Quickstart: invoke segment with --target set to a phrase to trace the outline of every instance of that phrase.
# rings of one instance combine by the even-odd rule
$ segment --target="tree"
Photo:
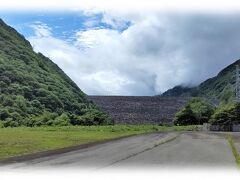
[[[0,120],[4,120],[8,118],[9,117],[10,117],[9,111],[6,109],[0,109]]]
[[[202,124],[208,122],[210,118],[214,112],[215,108],[211,105],[204,99],[200,98],[196,98],[192,99],[189,103],[189,104],[192,110],[197,121],[197,124]]]
[[[200,98],[194,98],[189,101],[188,102],[184,108],[177,113],[176,114],[174,120],[174,124],[185,125],[198,124],[202,124],[209,121],[210,118],[214,112],[214,110],[215,108],[204,99]]]
[[[5,126],[10,126],[25,125],[30,126],[53,125],[68,125],[71,117],[80,117],[82,124],[106,124],[108,121],[108,116],[92,112],[95,110],[100,111],[94,104],[89,101],[87,97],[75,83],[54,63],[51,60],[40,53],[35,53],[30,44],[24,37],[8,26],[0,19],[0,101],[0,124],[6,121]]]
[[[186,105],[182,110],[177,113],[176,113],[174,121],[175,126],[176,125],[186,125],[197,124],[197,122],[195,121],[197,121],[195,116],[190,106],[191,105]]]
[[[231,103],[229,104],[221,105],[212,116],[212,117],[210,121],[211,124],[239,124],[240,122],[240,103]]]

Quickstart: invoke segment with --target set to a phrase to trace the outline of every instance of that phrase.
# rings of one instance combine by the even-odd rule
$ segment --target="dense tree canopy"
[[[204,99],[202,98],[193,98],[188,102],[184,108],[175,115],[174,124],[179,125],[185,125],[202,124],[208,122],[214,112],[214,110],[215,108]]]
[[[213,115],[210,121],[211,124],[240,124],[240,103],[229,103],[227,104],[223,104],[217,108],[217,109]]]
[[[110,121],[106,115],[100,111],[98,109],[93,103],[88,101],[87,97],[67,75],[55,64],[51,60],[39,53],[34,52],[29,42],[12,28],[8,26],[0,19],[0,121],[6,126],[14,126],[25,125],[29,126],[48,125],[57,125],[80,124],[88,125],[95,124],[101,124],[110,123]]]

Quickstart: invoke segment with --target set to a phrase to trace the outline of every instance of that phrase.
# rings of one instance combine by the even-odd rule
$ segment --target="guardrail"
[[[208,123],[204,123],[203,126],[203,131],[225,131],[236,132],[240,132],[240,124],[215,124],[213,125]]]

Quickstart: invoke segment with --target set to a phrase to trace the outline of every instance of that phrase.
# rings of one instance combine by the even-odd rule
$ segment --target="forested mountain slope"
[[[11,126],[26,125],[30,126],[60,124],[64,125],[69,124],[100,124],[105,122],[105,115],[98,111],[94,104],[88,101],[87,97],[69,77],[55,64],[49,59],[40,53],[35,53],[30,44],[24,37],[15,30],[6,24],[0,19],[0,122],[6,126]]]
[[[221,102],[224,102],[233,101],[235,96],[235,91],[236,75],[235,77],[236,70],[236,65],[240,65],[240,60],[237,60],[237,61],[230,65],[225,68],[218,73],[218,75],[203,82],[200,85],[196,87],[191,88],[179,86],[177,86],[163,93],[162,96],[199,96],[204,97]]]

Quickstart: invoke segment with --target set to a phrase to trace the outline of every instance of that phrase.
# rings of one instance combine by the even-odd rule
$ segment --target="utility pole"
[[[236,65],[236,90],[235,88],[236,92],[236,101],[239,102],[240,102],[240,72],[239,65]]]

